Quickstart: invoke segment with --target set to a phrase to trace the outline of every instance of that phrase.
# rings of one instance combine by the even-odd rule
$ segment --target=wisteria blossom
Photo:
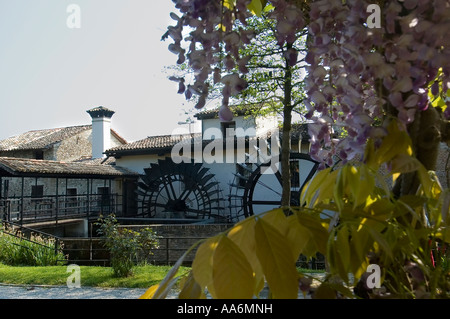
[[[450,87],[450,4],[448,0],[393,0],[380,2],[380,28],[369,27],[367,20],[370,14],[367,9],[371,2],[362,0],[326,0],[310,1],[274,0],[267,3],[271,6],[269,16],[277,21],[276,29],[279,46],[294,42],[296,34],[304,28],[308,30],[307,54],[305,60],[308,64],[305,82],[308,99],[305,103],[307,110],[305,116],[313,122],[309,131],[311,138],[311,155],[322,163],[331,164],[335,155],[346,161],[362,154],[368,138],[381,138],[386,134],[383,124],[386,118],[396,118],[406,126],[413,122],[418,113],[430,107],[429,88],[432,82],[432,92],[447,91]],[[215,83],[223,83],[223,97],[220,115],[223,120],[229,120],[232,115],[228,108],[229,98],[245,88],[246,84],[241,75],[247,72],[246,65],[249,57],[240,55],[241,49],[253,38],[252,30],[245,29],[239,32],[232,25],[237,21],[246,26],[246,19],[253,14],[248,8],[252,0],[223,1],[219,0],[172,0],[181,15],[171,14],[176,24],[168,28],[167,35],[173,40],[168,49],[178,55],[178,63],[188,62],[195,75],[193,84],[186,84],[183,78],[173,79],[179,82],[179,93],[185,94],[188,99],[195,95],[199,96],[197,108],[202,108],[209,93],[206,77],[212,75]],[[287,52],[288,61],[293,65],[297,62],[298,52],[292,49]],[[192,30],[187,37],[182,34],[186,27]],[[346,134],[336,139],[337,134],[344,129]],[[232,72],[237,64],[240,74]],[[225,69],[229,71],[225,76],[221,71]],[[450,114],[449,107],[444,114]]]

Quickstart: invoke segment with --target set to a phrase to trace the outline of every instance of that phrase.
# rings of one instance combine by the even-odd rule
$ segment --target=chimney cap
[[[102,106],[101,106],[85,111],[88,113],[89,113],[92,118],[97,118],[104,117],[111,118],[112,116],[115,112],[109,109]]]

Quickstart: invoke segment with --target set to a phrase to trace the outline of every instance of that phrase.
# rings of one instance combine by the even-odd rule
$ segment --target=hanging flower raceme
[[[177,9],[182,13],[181,18],[172,12],[171,17],[176,21],[176,25],[168,28],[167,36],[173,39],[174,43],[169,44],[169,50],[179,56],[177,63],[181,64],[187,61],[189,68],[194,71],[194,83],[185,86],[185,79],[179,78],[175,79],[179,84],[179,93],[185,93],[186,99],[191,99],[194,94],[199,96],[196,108],[203,108],[208,94],[208,84],[207,80],[211,75],[215,84],[220,83],[224,85],[222,90],[223,96],[222,110],[224,115],[222,119],[228,119],[231,112],[227,112],[229,97],[236,94],[247,87],[246,82],[234,71],[236,66],[241,74],[249,72],[246,66],[251,56],[240,56],[240,49],[248,43],[255,34],[252,30],[244,30],[237,32],[233,26],[236,20],[246,26],[246,20],[251,14],[247,8],[251,1],[247,0],[237,0],[234,6],[231,2],[216,0],[209,1],[197,0],[179,0],[174,2]],[[182,36],[185,27],[192,30],[186,38]],[[230,73],[222,74],[224,69]],[[183,40],[186,44],[187,48],[183,47]]]
[[[429,102],[428,95],[428,85],[435,77],[439,69],[447,68],[442,77],[448,78],[449,72],[448,66],[450,47],[449,37],[444,36],[444,29],[448,30],[450,23],[450,4],[446,1],[386,1],[381,11],[381,27],[369,28],[367,24],[369,1],[352,0],[345,2],[324,0],[311,2],[309,32],[311,37],[305,62],[309,64],[306,83],[309,99],[309,108],[308,117],[320,125],[320,118],[330,115],[333,120],[332,124],[323,125],[319,131],[313,125],[310,130],[314,144],[312,154],[318,161],[327,162],[331,155],[336,155],[345,161],[362,154],[366,142],[369,137],[381,138],[383,130],[374,125],[375,120],[387,115],[397,117],[405,126],[412,122],[418,112],[427,108]],[[329,144],[338,128],[346,129],[347,135],[336,144]]]
[[[309,1],[307,7],[304,1],[272,0],[269,17],[276,21],[276,38],[280,46],[294,43],[297,34],[304,28],[308,29],[307,53],[304,59],[308,66],[305,81],[307,118],[316,123],[310,127],[311,153],[316,160],[328,164],[335,155],[346,161],[362,154],[368,138],[382,138],[386,131],[382,126],[373,123],[383,123],[383,117],[395,117],[406,126],[414,120],[418,112],[425,110],[430,104],[428,95],[429,87],[434,82],[431,92],[446,92],[450,87],[450,40],[448,33],[450,27],[450,3],[446,0],[392,0],[380,2],[379,26],[368,25],[370,1],[358,0],[327,0]],[[195,95],[199,96],[197,107],[202,108],[209,91],[207,79],[212,78],[215,84],[221,84],[223,97],[221,112],[223,121],[230,118],[228,103],[230,97],[245,89],[247,85],[240,75],[248,72],[246,65],[251,57],[239,55],[255,34],[252,29],[235,27],[237,22],[243,26],[247,26],[246,20],[252,14],[248,8],[254,2],[249,0],[223,1],[219,0],[175,0],[176,7],[181,12],[181,16],[171,14],[177,25],[169,27],[167,34],[173,41],[169,49],[178,56],[178,63],[185,61],[194,72],[194,83],[188,84],[178,78],[179,93],[184,93],[188,99]],[[290,47],[284,55],[291,66],[299,62],[299,52]],[[182,36],[185,26],[192,30],[186,38]],[[450,107],[443,113],[450,116]]]

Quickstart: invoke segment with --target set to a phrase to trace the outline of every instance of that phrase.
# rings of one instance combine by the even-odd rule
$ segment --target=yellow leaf
[[[382,163],[386,163],[392,160],[396,156],[401,154],[412,155],[412,150],[410,137],[406,131],[400,129],[396,120],[390,122],[387,129],[388,133],[386,137],[383,140],[379,148],[375,152],[375,161],[378,165]]]
[[[310,244],[312,240],[310,231],[306,228],[300,225],[296,215],[292,215],[287,218],[289,225],[289,229],[287,234],[287,238],[291,245],[292,249],[293,257],[294,261],[297,261],[299,257],[303,252],[307,257],[311,257],[310,253],[307,248]]]
[[[334,185],[333,191],[334,201],[336,203],[339,212],[342,212],[344,205],[345,179],[346,181],[347,170],[348,166],[345,166],[338,170],[338,172],[336,182]]]
[[[175,277],[186,256],[191,250],[192,248],[188,250],[177,260],[177,261],[173,267],[170,270],[164,279],[160,282],[159,286],[152,297],[152,299],[164,299],[175,284],[178,280],[178,279],[179,278]]]
[[[287,234],[288,230],[288,225],[287,221],[286,216],[282,208],[276,208],[264,214],[261,218],[263,219],[269,224],[274,227],[284,236]]]
[[[335,170],[335,171],[330,172],[328,176],[327,175],[326,180],[323,184],[319,185],[319,193],[317,197],[316,204],[319,203],[329,203],[333,198],[334,188],[338,174],[339,170]]]
[[[288,247],[286,237],[282,236],[275,228],[262,219],[258,219],[255,226],[256,252],[261,264],[273,297],[279,299],[294,299],[298,297],[298,284],[296,267],[292,259],[292,250]]]
[[[420,168],[420,163],[417,159],[406,154],[399,154],[390,162],[391,166],[391,172],[392,174],[397,173],[406,173],[415,171]]]
[[[425,167],[422,164],[418,169],[419,178],[421,182],[422,188],[423,191],[428,198],[434,198],[433,187],[433,182],[428,172]]]
[[[260,0],[252,0],[250,4],[249,3],[247,7],[255,16],[256,14],[259,18],[260,17],[264,6],[262,2],[264,1]]]
[[[313,216],[309,214],[298,212],[296,215],[301,226],[307,228],[311,233],[311,237],[315,244],[317,251],[323,254],[326,254],[328,237],[329,236],[328,231],[325,227],[323,222],[319,217]]]
[[[254,272],[255,283],[255,288],[254,295],[257,296],[264,287],[264,277],[261,265],[256,255],[255,233],[254,229],[256,222],[254,217],[250,217],[238,223],[228,231],[228,236],[242,251],[244,253]]]
[[[233,10],[236,5],[236,0],[223,0],[223,6],[229,9],[229,10]]]
[[[203,290],[200,286],[195,280],[192,271],[191,271],[188,276],[185,277],[180,280],[180,287],[182,287],[178,297],[180,299],[205,299],[206,295],[204,294]]]
[[[216,236],[210,238],[203,243],[198,249],[192,264],[192,270],[195,281],[199,284],[201,288],[207,287],[212,296],[215,297],[214,289],[212,284],[213,278],[213,255],[218,243],[220,236]]]
[[[301,201],[309,207],[313,207],[316,203],[315,199],[320,191],[320,187],[321,187],[330,180],[328,178],[332,168],[328,168],[318,172],[307,184],[304,188],[302,192]]]
[[[235,243],[225,236],[221,236],[217,246],[214,252],[213,261],[213,282],[216,298],[223,299],[248,299],[253,297],[254,285],[253,271],[244,254]]]
[[[159,283],[148,288],[145,293],[141,296],[140,295],[139,299],[152,299],[155,293],[159,287]]]

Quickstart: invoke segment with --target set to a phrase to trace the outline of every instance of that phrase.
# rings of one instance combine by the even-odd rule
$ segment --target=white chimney
[[[111,135],[111,117],[115,112],[106,108],[102,106],[100,106],[87,111],[90,115],[92,119],[92,158],[102,158],[107,156],[103,154],[111,145],[110,141]]]

